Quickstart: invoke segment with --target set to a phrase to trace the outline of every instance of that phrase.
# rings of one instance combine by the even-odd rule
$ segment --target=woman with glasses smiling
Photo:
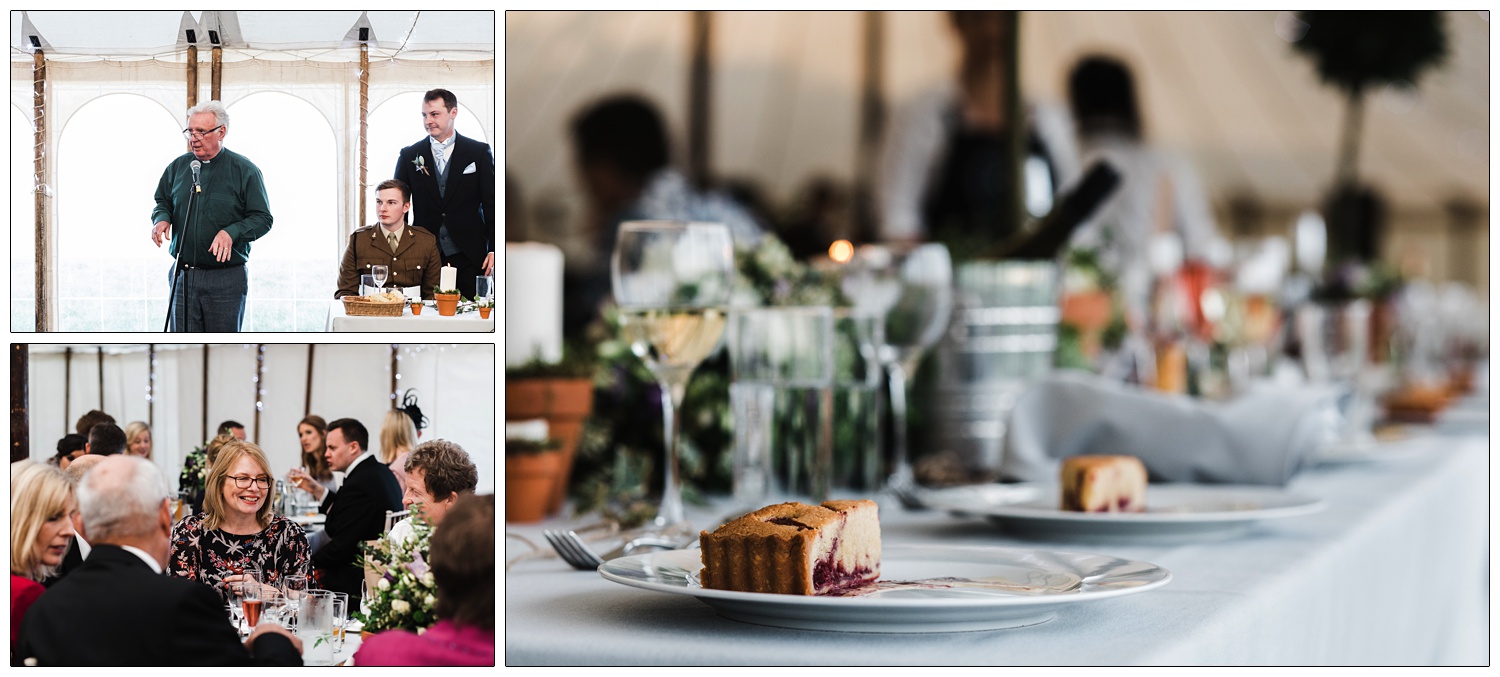
[[[203,511],[182,519],[173,528],[168,570],[171,575],[197,580],[213,587],[227,596],[231,585],[248,581],[254,572],[259,572],[259,583],[268,591],[292,574],[310,575],[310,549],[302,528],[288,519],[272,513],[270,497],[274,480],[266,456],[257,445],[237,440],[226,443],[220,450],[207,475]]]

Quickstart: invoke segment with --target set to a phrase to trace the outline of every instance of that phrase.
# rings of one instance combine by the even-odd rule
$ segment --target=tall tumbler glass
[[[827,499],[832,462],[833,309],[822,307],[778,307],[739,309],[732,314],[729,341],[732,376],[730,392],[734,423],[733,488],[736,507],[755,508],[766,503],[770,497],[821,501]]]
[[[866,496],[878,490],[884,481],[880,434],[883,403],[880,388],[883,374],[878,352],[884,341],[884,316],[866,309],[842,307],[834,309],[833,346],[833,463],[830,480],[830,493],[834,498]]]
[[[335,597],[332,591],[316,589],[309,590],[303,599],[296,633],[302,642],[304,663],[310,666],[327,666],[333,664],[335,638],[333,631],[334,607]]]
[[[678,415],[692,371],[717,348],[725,326],[734,273],[733,245],[728,228],[722,224],[657,221],[636,221],[622,224],[611,262],[612,292],[619,307],[623,336],[661,385],[666,449],[663,494],[655,524],[662,532],[675,532],[686,526],[681,499],[678,453],[680,421]]]

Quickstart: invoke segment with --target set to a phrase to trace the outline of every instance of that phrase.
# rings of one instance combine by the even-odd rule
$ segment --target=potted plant
[[[423,305],[422,299],[415,299],[410,303],[413,316],[414,315],[420,315]]]
[[[481,319],[489,319],[494,303],[493,299],[486,297],[476,297],[476,303]]]
[[[438,311],[441,316],[455,316],[458,303],[461,298],[460,294],[457,290],[451,289],[437,290],[434,295]]]
[[[561,362],[548,363],[535,359],[521,366],[506,368],[505,401],[506,421],[547,420],[549,437],[556,440],[560,473],[548,505],[548,513],[558,510],[566,497],[575,452],[585,424],[593,409],[595,368],[590,351],[569,345],[565,348]],[[507,441],[507,467],[509,472],[511,453]],[[529,465],[540,465],[542,461],[532,458]]]
[[[559,486],[565,486],[565,470],[560,441],[554,438],[543,440],[506,440],[506,452],[505,481],[506,485],[505,518],[508,523],[530,523],[540,521],[555,512],[554,499]]]

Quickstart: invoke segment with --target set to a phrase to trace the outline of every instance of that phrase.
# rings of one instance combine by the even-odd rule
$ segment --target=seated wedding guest
[[[358,543],[379,538],[383,531],[386,511],[400,511],[401,499],[397,481],[391,471],[368,451],[368,430],[357,420],[346,418],[329,422],[326,440],[326,456],[333,471],[346,473],[343,484],[336,492],[299,475],[296,485],[321,500],[321,510],[326,516],[324,526],[325,542],[313,555],[312,561],[316,577],[323,589],[350,594],[351,603],[362,595],[363,568],[359,563]]]
[[[66,470],[71,462],[87,454],[87,444],[88,440],[86,435],[67,434],[57,442],[57,453],[52,463],[61,469]]]
[[[242,644],[227,617],[223,600],[204,584],[161,575],[170,546],[171,516],[165,479],[151,462],[132,456],[111,456],[92,468],[78,488],[78,504],[94,549],[83,564],[40,597],[22,622],[13,662],[29,666],[97,665],[113,666],[301,665],[301,641],[282,627],[268,622],[259,624]],[[88,623],[108,623],[108,631],[81,631]]]
[[[421,444],[406,458],[404,470],[407,476],[407,487],[403,497],[403,506],[412,511],[422,513],[434,527],[439,524],[461,496],[473,493],[477,487],[478,475],[477,468],[466,452],[458,445],[448,440],[438,439]],[[394,524],[388,538],[393,542],[403,542],[409,537],[411,530],[410,518]]]
[[[216,435],[230,434],[235,438],[242,441],[246,439],[246,432],[243,424],[233,420],[226,420],[219,425],[217,429]]]
[[[387,630],[365,640],[352,659],[359,666],[491,666],[495,664],[495,563],[494,559],[495,499],[491,493],[483,496],[467,495],[458,499],[448,512],[443,528],[433,533],[428,560],[438,589],[435,610],[438,622],[420,634],[399,630]]]
[[[150,461],[153,447],[152,434],[149,425],[142,421],[135,421],[128,424],[125,429],[127,453],[131,455],[144,457]]]
[[[79,566],[88,555],[91,549],[84,531],[80,511],[74,510],[71,514],[71,518],[74,535],[59,567],[51,576],[43,580],[42,584],[49,588]],[[78,485],[88,470],[108,457],[93,455],[85,455],[74,462],[64,471],[73,487]]]
[[[407,485],[404,469],[405,462],[418,437],[418,433],[412,419],[404,410],[392,409],[385,415],[380,434],[379,460],[386,465],[397,479],[400,492],[404,495]]]
[[[86,448],[88,454],[106,456],[124,453],[126,446],[126,435],[119,427],[112,423],[101,423],[94,426],[89,433],[89,440]]]
[[[326,447],[325,441],[327,426],[326,422],[321,416],[309,415],[300,421],[297,427],[299,442],[301,449],[301,467],[293,469],[288,478],[295,484],[297,471],[305,471],[312,479],[328,489],[335,489],[334,478],[325,457]]]
[[[310,548],[302,528],[288,518],[272,513],[270,497],[273,478],[268,460],[258,445],[232,440],[221,448],[208,474],[203,511],[182,519],[172,528],[172,545],[167,568],[170,575],[201,581],[227,595],[228,586],[246,581],[250,575],[244,572],[252,567],[260,572],[260,583],[275,588],[289,575],[308,575],[310,571]]]
[[[63,471],[45,464],[24,459],[11,465],[11,505],[10,554],[12,607],[11,614],[11,652],[15,659],[18,634],[23,618],[46,589],[41,584],[61,565],[74,533],[71,516],[77,509],[73,486]]]
[[[373,265],[386,265],[388,276],[385,287],[399,291],[406,287],[420,287],[421,298],[431,299],[440,279],[442,260],[436,236],[425,229],[406,225],[406,215],[411,207],[411,190],[403,181],[388,179],[376,185],[376,204],[377,224],[356,229],[350,236],[340,267],[335,298],[360,294],[361,275],[369,274]]]
[[[95,410],[91,410],[79,418],[75,426],[75,432],[80,435],[87,437],[92,428],[99,423],[107,423],[114,424],[115,421],[113,417],[101,411]]]
[[[687,177],[669,165],[670,154],[665,122],[655,104],[637,95],[614,95],[589,105],[571,121],[570,130],[575,152],[575,163],[588,200],[587,230],[594,261],[573,261],[565,272],[564,336],[578,337],[597,316],[600,304],[610,293],[610,260],[621,221],[650,219],[722,222],[730,229],[736,248],[758,244],[763,228],[747,210],[721,191],[701,191],[690,183]]]

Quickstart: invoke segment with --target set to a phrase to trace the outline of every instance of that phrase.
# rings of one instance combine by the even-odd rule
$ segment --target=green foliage
[[[1447,41],[1441,14],[1436,11],[1301,11],[1298,16],[1308,27],[1305,35],[1293,44],[1293,48],[1313,60],[1320,77],[1324,82],[1354,94],[1385,83],[1416,82],[1425,70],[1442,63],[1447,53]]]
[[[349,615],[361,621],[364,631],[377,632],[393,629],[401,629],[417,632],[433,625],[437,621],[434,610],[438,588],[427,561],[430,550],[431,523],[419,512],[409,517],[412,522],[411,538],[405,542],[395,543],[385,537],[359,544],[362,565],[383,573],[365,601],[368,608],[368,614],[354,608]]]

